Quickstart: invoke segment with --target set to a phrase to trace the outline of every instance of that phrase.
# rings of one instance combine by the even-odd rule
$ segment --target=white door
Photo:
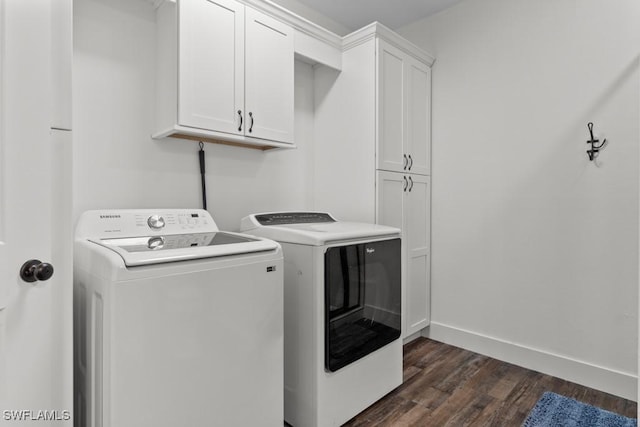
[[[405,216],[406,262],[405,336],[411,335],[429,325],[430,320],[430,192],[429,177],[412,174],[407,176],[409,182],[405,198]]]
[[[52,60],[52,53],[70,55],[71,2],[59,0],[0,0],[0,288],[0,412],[0,424],[70,426],[72,413],[72,359],[71,194],[70,170],[71,152],[71,134],[65,122],[69,115],[57,110],[56,105],[71,105],[60,98],[71,94],[53,88],[69,87],[68,77],[52,71],[53,67],[61,67],[61,61]],[[53,264],[53,276],[48,280],[29,283],[20,278],[20,269],[24,262],[35,259]],[[60,49],[51,45],[63,42],[57,36],[52,38],[52,26],[67,25],[65,48]],[[40,265],[36,270],[41,279],[47,278],[46,268]],[[70,57],[64,65],[69,69]]]
[[[377,171],[376,176],[376,187],[377,191],[376,198],[376,223],[379,224],[398,228],[402,230],[402,254],[401,259],[402,289],[401,293],[402,309],[402,338],[406,336],[405,330],[406,308],[405,298],[407,285],[406,268],[406,242],[407,238],[405,217],[406,211],[405,200],[409,183],[407,175],[395,172],[381,171]]]
[[[403,239],[404,237],[404,194],[408,187],[408,183],[407,176],[400,173],[396,173],[384,171],[377,171],[376,177],[377,197],[376,222],[378,224],[399,228],[403,231]]]
[[[426,176],[383,171],[377,171],[377,204],[376,223],[396,227],[402,229],[403,249],[402,266],[403,335],[404,339],[429,325],[430,321],[430,179]]]
[[[251,8],[246,8],[245,80],[246,136],[288,143],[294,143],[294,55],[293,32],[290,27]]]
[[[406,118],[407,122],[406,147],[408,162],[407,171],[415,174],[430,175],[430,153],[431,121],[430,105],[431,89],[431,70],[427,65],[412,58],[408,58],[406,69],[407,74],[406,79],[405,96],[407,101]]]
[[[378,39],[377,65],[378,69],[377,78],[377,91],[378,97],[377,101],[378,145],[378,169],[400,172],[406,171],[408,164],[407,154],[405,150],[405,102],[405,89],[406,66],[405,55],[398,49]]]
[[[244,109],[244,6],[233,0],[181,0],[179,4],[179,83],[178,118],[179,124],[184,126],[241,135],[245,132],[243,120],[247,119]]]

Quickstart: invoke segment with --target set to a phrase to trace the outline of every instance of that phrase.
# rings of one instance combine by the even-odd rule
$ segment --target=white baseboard
[[[563,356],[532,348],[432,321],[429,327],[423,330],[423,336],[431,339],[462,348],[529,369],[557,377],[634,401],[638,400],[637,387],[638,377],[630,373],[618,371]]]

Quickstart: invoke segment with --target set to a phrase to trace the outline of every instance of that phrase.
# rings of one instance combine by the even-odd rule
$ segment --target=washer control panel
[[[192,211],[182,212],[160,212],[148,216],[139,214],[135,216],[136,224],[139,229],[146,228],[155,231],[162,231],[166,233],[170,231],[182,232],[186,231],[201,230],[211,224],[212,220],[201,212]]]
[[[200,209],[145,209],[141,210],[112,210],[90,211],[86,213],[86,217],[80,225],[81,230],[77,230],[77,236],[89,236],[94,237],[98,236],[131,237],[136,236],[161,235],[208,232],[219,231],[213,219],[207,211]],[[163,243],[154,241],[154,245]]]

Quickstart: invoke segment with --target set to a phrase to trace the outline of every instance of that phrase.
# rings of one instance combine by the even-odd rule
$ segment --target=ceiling
[[[323,14],[353,31],[362,27],[374,21],[380,22],[386,26],[395,29],[438,12],[462,0],[297,0],[301,3]]]

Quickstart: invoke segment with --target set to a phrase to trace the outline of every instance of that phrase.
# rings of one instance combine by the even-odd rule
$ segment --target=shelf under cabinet
[[[207,142],[233,146],[254,149],[264,151],[274,149],[289,149],[296,148],[296,144],[292,144],[254,138],[243,136],[224,133],[175,125],[172,127],[152,135],[153,139],[174,138],[183,139]]]

